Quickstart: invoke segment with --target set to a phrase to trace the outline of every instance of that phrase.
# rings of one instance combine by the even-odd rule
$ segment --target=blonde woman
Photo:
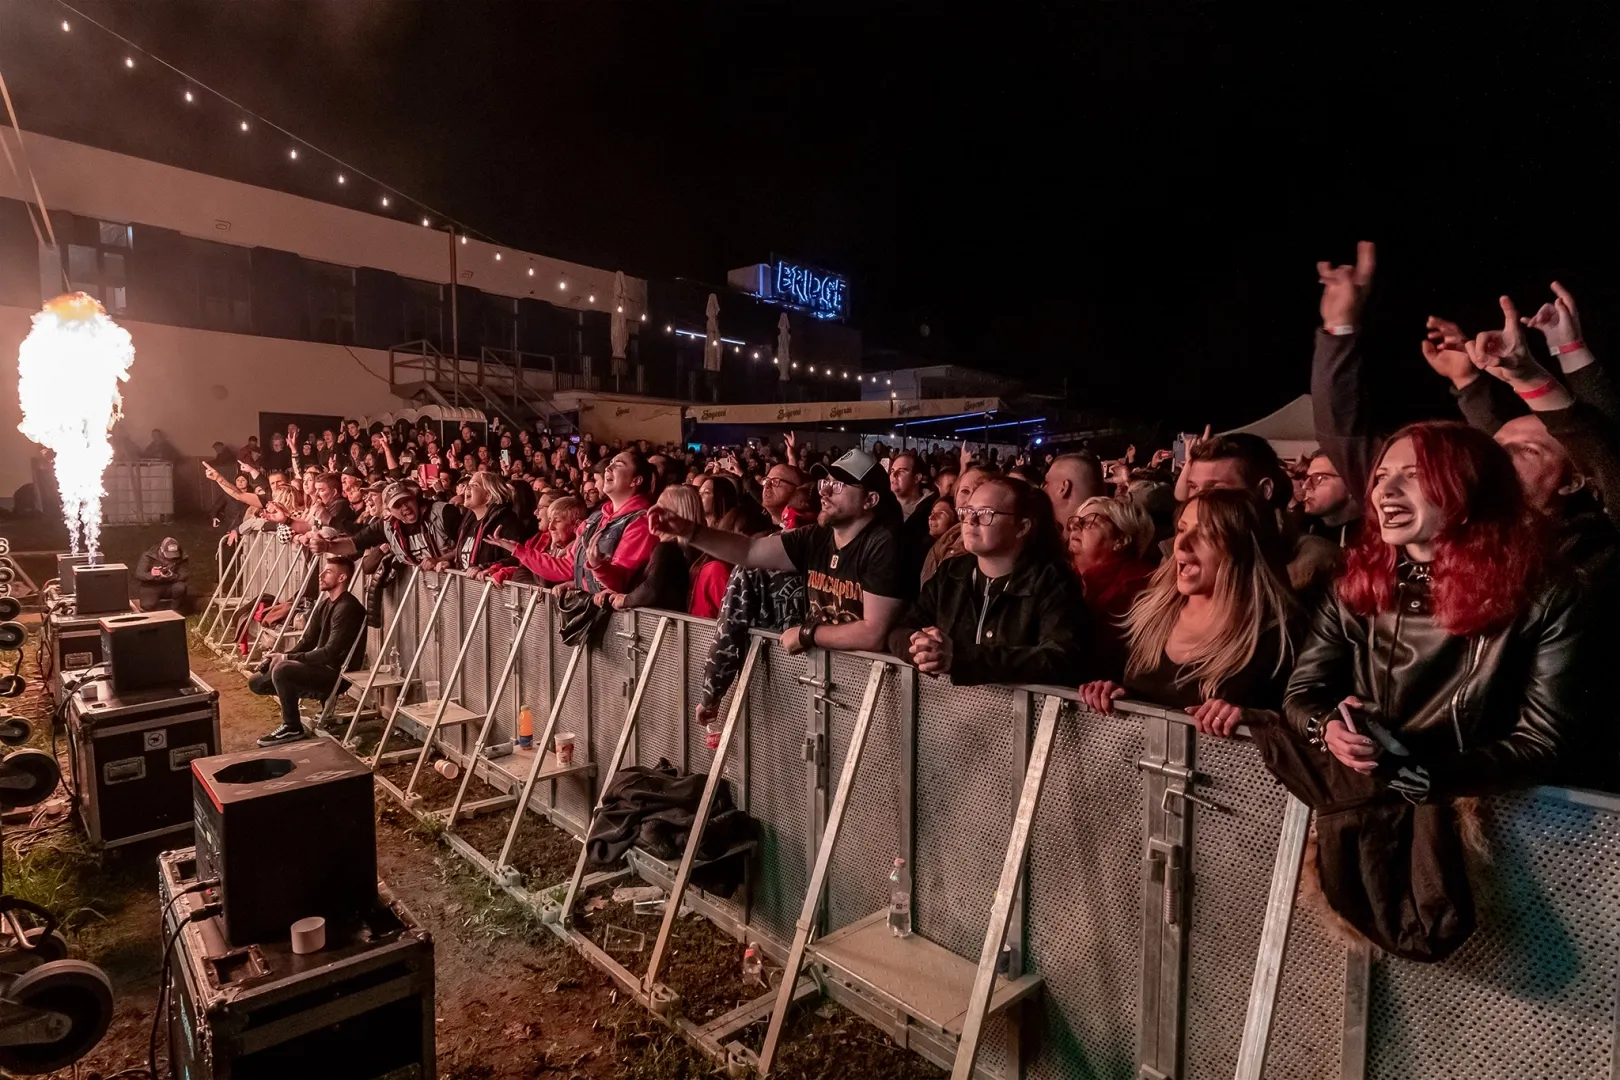
[[[1291,631],[1295,609],[1286,576],[1286,556],[1271,513],[1241,490],[1208,490],[1190,498],[1178,509],[1172,553],[1133,604],[1126,619],[1127,654],[1122,683],[1099,681],[1082,685],[1079,694],[1088,707],[1101,712],[1111,711],[1113,701],[1125,694],[1189,712],[1201,733],[1229,737],[1239,724],[1258,720],[1280,708],[1293,654]]]
[[[463,494],[462,514],[458,536],[449,554],[436,562],[436,569],[452,568],[471,571],[480,577],[494,569],[518,564],[511,550],[526,537],[526,526],[513,507],[514,491],[509,481],[493,472],[474,472],[467,477]]]
[[[626,593],[610,593],[606,602],[618,610],[647,607],[687,612],[695,562],[706,557],[682,540],[666,539],[654,546],[644,577]],[[660,493],[656,505],[687,520],[703,520],[703,500],[698,490],[688,485],[672,485]]]

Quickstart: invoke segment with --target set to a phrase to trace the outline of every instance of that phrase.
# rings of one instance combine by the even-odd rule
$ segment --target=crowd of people
[[[790,654],[814,648],[887,652],[953,684],[1032,683],[1077,687],[1086,706],[1107,714],[1123,696],[1179,710],[1206,736],[1250,732],[1277,778],[1316,809],[1323,891],[1336,911],[1377,944],[1402,956],[1436,960],[1467,936],[1473,911],[1456,886],[1453,799],[1556,779],[1613,789],[1620,760],[1592,681],[1620,550],[1620,392],[1583,342],[1575,299],[1561,286],[1527,318],[1504,296],[1502,325],[1471,336],[1437,316],[1414,338],[1413,353],[1452,385],[1460,414],[1382,433],[1370,424],[1359,324],[1375,277],[1375,249],[1363,243],[1353,265],[1318,267],[1323,290],[1311,373],[1319,451],[1287,463],[1260,437],[1204,434],[1171,447],[1104,460],[1087,449],[1032,448],[1010,461],[956,447],[811,450],[788,433],[780,444],[699,450],[465,424],[447,446],[432,427],[287,433],[223,456],[215,468],[223,527],[274,529],[313,552],[356,558],[370,576],[404,564],[548,586],[575,609],[670,608],[717,620],[698,715],[711,721],[737,674],[749,628],[771,628]]]

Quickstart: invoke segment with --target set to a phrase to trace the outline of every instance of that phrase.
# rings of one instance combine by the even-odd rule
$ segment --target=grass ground
[[[383,796],[376,807],[379,874],[434,935],[439,1080],[695,1080],[723,1075],[723,1071],[616,989],[613,983],[537,922],[532,912],[489,883],[446,847],[437,830],[427,828]],[[52,1080],[94,1080],[144,1065],[161,954],[154,855],[163,846],[92,852],[59,799],[43,805],[26,828],[8,828],[3,839],[3,877],[7,890],[45,904],[62,916],[73,955],[102,965],[113,982],[117,1004],[113,1026],[101,1044],[74,1070],[52,1074]],[[799,1040],[775,1076],[791,1080],[937,1077],[941,1074],[901,1050],[868,1025],[837,1012],[834,1027]],[[219,691],[224,751],[244,749],[278,722],[274,700],[252,695],[239,675],[202,650],[192,651],[193,671]],[[23,673],[31,679],[28,692],[8,706],[34,723],[34,745],[50,748],[50,701],[38,681],[33,640],[24,653]],[[108,552],[135,549],[165,532],[108,537]],[[529,830],[552,827],[535,820]]]

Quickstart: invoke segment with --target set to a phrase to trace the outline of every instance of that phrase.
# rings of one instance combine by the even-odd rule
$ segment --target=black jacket
[[[322,597],[313,608],[300,640],[287,655],[288,660],[338,669],[342,667],[356,638],[364,632],[365,614],[363,605],[350,592],[344,591],[335,602]],[[358,650],[350,664],[351,669],[363,663],[364,658]]]
[[[1466,638],[1453,635],[1438,624],[1431,610],[1429,585],[1424,568],[1403,561],[1398,568],[1398,587],[1393,609],[1368,618],[1349,611],[1333,593],[1318,608],[1289,683],[1284,706],[1287,721],[1297,733],[1352,694],[1368,704],[1369,711],[1411,754],[1403,761],[1388,753],[1384,760],[1391,774],[1400,763],[1417,773],[1413,795],[1473,794],[1540,783],[1554,776],[1562,756],[1577,739],[1579,721],[1591,711],[1588,671],[1582,671],[1587,606],[1576,604],[1574,590],[1563,584],[1547,586],[1505,631]]]
[[[916,630],[936,625],[951,638],[953,650],[949,676],[953,684],[1018,683],[1076,685],[1085,675],[1089,641],[1089,619],[1078,579],[1066,565],[1024,560],[1004,579],[988,579],[979,571],[977,556],[965,555],[945,561],[922,587],[917,599],[888,640],[891,653],[909,659],[909,637]]]
[[[139,557],[134,576],[139,583],[179,583],[188,581],[190,574],[188,557],[182,554],[179,558],[170,560],[161,554],[160,545],[154,545]],[[156,567],[163,567],[169,570],[170,574],[164,577],[155,576],[153,572]]]

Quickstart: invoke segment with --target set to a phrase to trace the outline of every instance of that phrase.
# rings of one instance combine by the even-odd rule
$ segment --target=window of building
[[[437,283],[402,278],[403,291],[401,328],[405,342],[426,341],[435,348],[443,349],[444,335],[444,310],[443,287]]]
[[[83,291],[97,298],[110,314],[123,314],[127,305],[127,284],[125,254],[132,246],[132,230],[130,225],[75,217],[67,253],[68,277],[74,289]]]
[[[481,332],[481,340],[484,345],[497,349],[510,351],[513,347],[517,323],[517,300],[509,298],[486,294],[484,298]]]
[[[313,340],[337,344],[354,344],[355,338],[356,291],[353,268],[311,261],[305,261],[306,294],[308,298],[311,335]]]
[[[192,240],[192,259],[196,274],[198,324],[200,328],[227,332],[248,333],[252,331],[252,296],[251,252],[247,248],[201,240]]]

